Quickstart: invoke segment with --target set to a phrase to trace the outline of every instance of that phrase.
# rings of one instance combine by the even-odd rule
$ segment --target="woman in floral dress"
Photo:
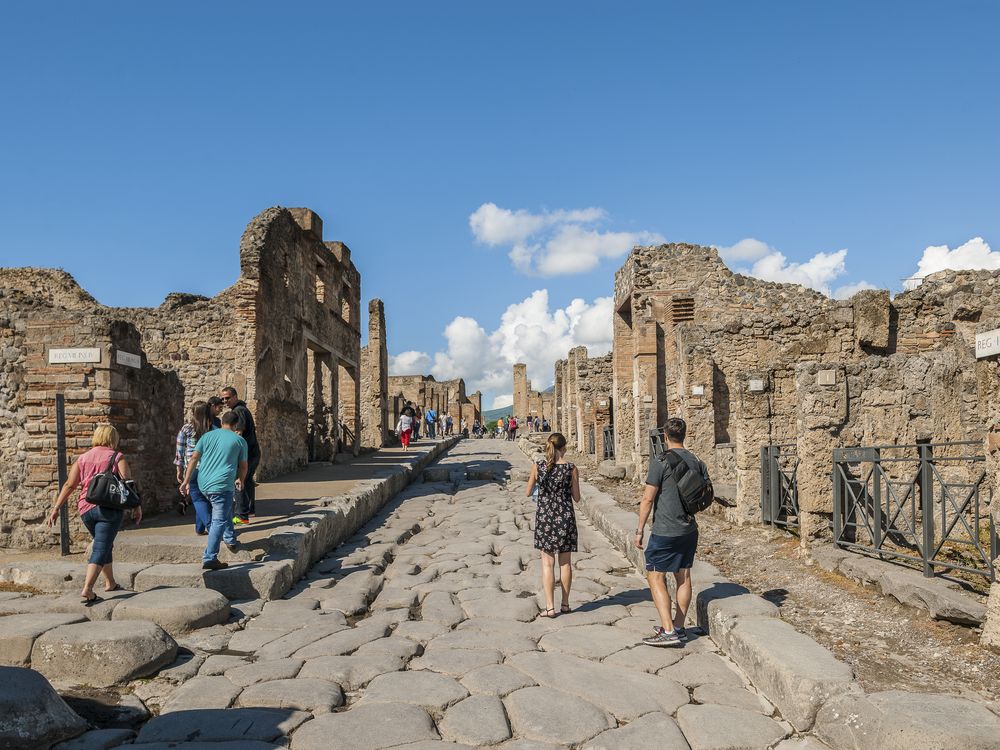
[[[558,615],[554,605],[554,568],[557,561],[560,569],[560,583],[562,594],[561,613],[570,612],[569,600],[572,577],[571,553],[577,551],[578,534],[573,504],[580,501],[579,475],[575,466],[565,460],[566,438],[560,433],[552,433],[546,442],[545,459],[533,465],[525,495],[530,497],[537,486],[538,490],[534,537],[534,547],[540,550],[542,565],[542,580],[546,603],[546,609],[541,616],[552,618]]]

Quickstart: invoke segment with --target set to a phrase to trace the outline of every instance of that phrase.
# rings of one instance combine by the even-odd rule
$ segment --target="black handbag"
[[[132,509],[141,505],[141,500],[134,481],[123,479],[115,474],[114,467],[119,454],[115,452],[109,462],[105,471],[93,478],[88,486],[85,500],[89,503],[105,508],[120,510]]]

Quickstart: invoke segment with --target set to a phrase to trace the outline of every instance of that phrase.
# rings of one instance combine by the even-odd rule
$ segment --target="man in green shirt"
[[[232,522],[234,492],[242,489],[248,469],[248,447],[246,442],[235,430],[239,422],[239,416],[232,410],[221,416],[221,429],[205,432],[198,441],[188,465],[180,490],[183,495],[189,494],[190,480],[194,472],[198,469],[198,487],[211,504],[212,514],[207,545],[203,558],[203,569],[214,570],[229,567],[217,559],[222,540],[233,553],[239,548]]]

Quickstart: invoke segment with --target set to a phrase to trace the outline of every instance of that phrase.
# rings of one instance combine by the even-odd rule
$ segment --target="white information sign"
[[[820,370],[817,375],[817,383],[820,385],[836,385],[836,370]]]
[[[764,380],[760,379],[750,379],[748,382],[748,387],[751,392],[763,392],[765,388]]]
[[[976,358],[980,358],[1000,354],[1000,328],[986,332],[976,334],[976,339],[975,352]]]
[[[697,386],[691,386],[691,392],[692,396],[704,396],[704,390],[705,392],[704,386],[699,385]]]
[[[48,364],[54,364],[97,363],[101,362],[101,348],[68,348],[66,349],[48,349]]]
[[[116,353],[116,363],[137,369],[141,369],[142,365],[142,360],[140,355],[118,350]]]

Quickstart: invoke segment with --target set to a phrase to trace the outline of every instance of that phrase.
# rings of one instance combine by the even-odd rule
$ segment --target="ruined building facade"
[[[312,460],[331,460],[339,449],[357,453],[367,439],[377,443],[378,416],[371,432],[362,435],[362,419],[371,410],[361,402],[360,277],[346,244],[324,241],[321,219],[309,209],[267,208],[249,223],[240,242],[240,276],[234,285],[210,299],[190,294],[170,294],[158,308],[110,308],[98,303],[62,271],[41,269],[0,269],[0,351],[3,355],[0,385],[0,546],[26,547],[54,543],[58,534],[40,523],[57,490],[55,393],[65,393],[67,442],[70,461],[88,448],[94,424],[108,421],[117,427],[149,511],[164,510],[178,497],[173,465],[174,439],[194,401],[217,394],[222,386],[234,385],[255,416],[262,454],[258,477],[265,478],[302,467]],[[383,353],[373,370],[385,371]],[[368,394],[376,412],[383,401]],[[384,347],[384,319],[378,332]]]
[[[388,377],[388,388],[390,407],[390,419],[394,428],[405,404],[410,402],[423,411],[434,409],[439,415],[444,414],[452,416],[455,432],[460,430],[461,419],[465,419],[470,431],[475,420],[482,420],[482,395],[479,391],[466,396],[465,383],[462,378],[445,381],[438,381],[431,375],[397,375]]]
[[[648,465],[649,433],[674,415],[688,421],[688,446],[706,461],[719,491],[734,503],[729,512],[740,521],[760,518],[761,446],[782,444],[798,454],[798,502],[804,538],[827,527],[832,510],[831,453],[837,447],[926,442],[983,441],[998,428],[996,362],[974,358],[975,333],[1000,327],[1000,273],[984,271],[941,272],[925,279],[921,285],[892,299],[886,290],[865,290],[842,302],[797,285],[766,282],[731,272],[713,248],[675,244],[635,248],[615,277],[612,355],[594,360],[577,348],[556,365],[556,425],[579,449],[589,438],[579,433],[605,421],[613,426],[615,460],[640,479]],[[603,400],[611,407],[608,415],[594,413]]]
[[[527,364],[518,363],[513,366],[513,395],[512,414],[520,420],[534,420],[535,418],[553,420],[555,407],[555,395],[554,390],[542,391],[532,390],[530,381],[527,377]]]

